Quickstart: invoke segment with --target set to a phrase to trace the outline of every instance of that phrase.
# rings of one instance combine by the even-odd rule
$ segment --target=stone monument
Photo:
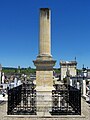
[[[40,11],[40,31],[39,48],[39,55],[38,55],[36,60],[34,62],[33,60],[35,67],[36,65],[36,83],[37,99],[37,110],[38,112],[41,108],[42,114],[47,106],[49,108],[51,107],[52,99],[52,90],[54,89],[53,84],[53,66],[54,66],[56,61],[54,60],[53,59],[51,53],[51,30],[50,32],[51,24],[51,10],[47,8],[41,8]]]
[[[70,74],[70,76],[76,76],[77,72],[76,73],[77,66],[77,62],[75,61],[60,61],[61,71],[61,79],[63,82],[63,78],[67,77],[66,76],[67,68],[69,70]]]

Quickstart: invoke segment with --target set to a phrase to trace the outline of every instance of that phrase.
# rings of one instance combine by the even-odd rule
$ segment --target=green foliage
[[[2,72],[4,72],[7,76],[9,73],[9,75],[13,74],[17,74],[17,73],[29,75],[31,74],[35,74],[36,73],[36,69],[30,68],[32,67],[26,68],[19,68],[21,67],[15,68],[3,67]]]
[[[20,71],[21,74],[25,74],[29,75],[30,73],[35,74],[36,73],[36,69],[30,68],[22,68]]]
[[[77,69],[77,74],[79,74],[83,71],[81,69]]]
[[[6,67],[2,69],[2,73],[3,72],[6,74],[14,74],[16,70],[16,68],[12,68]]]
[[[54,68],[55,73],[60,73],[61,69],[60,71],[60,68]]]
[[[67,77],[65,77],[64,79],[63,77],[63,82],[66,83],[67,83]]]

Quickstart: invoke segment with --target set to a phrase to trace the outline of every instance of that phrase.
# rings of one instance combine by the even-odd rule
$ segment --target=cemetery
[[[7,101],[7,115],[28,115],[38,117],[52,117],[66,115],[71,115],[80,116],[82,115],[81,102],[81,98],[85,99],[89,104],[90,102],[90,81],[88,72],[89,70],[84,68],[84,66],[83,66],[81,74],[77,74],[77,61],[65,62],[61,61],[60,64],[61,71],[60,76],[62,77],[55,78],[53,68],[55,66],[56,60],[54,60],[51,54],[51,41],[50,37],[51,29],[51,10],[48,8],[41,8],[40,11],[40,29],[39,50],[38,54],[36,58],[33,62],[36,68],[36,73],[30,76],[32,77],[28,79],[27,75],[22,74],[20,79],[15,76],[11,76],[11,80],[7,83],[5,83],[5,76],[3,72],[2,74],[2,67],[0,64],[0,80],[1,92],[0,101]]]

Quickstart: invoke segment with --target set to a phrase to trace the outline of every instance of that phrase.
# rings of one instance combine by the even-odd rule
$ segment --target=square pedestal
[[[36,87],[37,93],[37,99],[36,97],[37,105],[37,115],[40,116],[51,116],[50,111],[52,111],[52,90],[51,89],[53,88],[45,87],[38,87],[40,88]]]
[[[46,87],[50,86],[49,87],[51,86],[52,88],[53,84],[53,71],[48,70],[50,71],[42,71],[44,70],[40,71],[37,70],[36,73],[36,85],[42,87],[40,86],[45,87]]]
[[[42,57],[39,59],[39,58],[35,61],[34,62],[35,65],[37,70],[36,73],[36,84],[37,98],[36,97],[37,101],[36,99],[37,103],[37,115],[40,116],[51,116],[50,113],[50,112],[52,109],[52,90],[54,90],[53,83],[53,66],[54,66],[56,61],[54,60],[49,60],[51,59],[45,60],[41,59]]]

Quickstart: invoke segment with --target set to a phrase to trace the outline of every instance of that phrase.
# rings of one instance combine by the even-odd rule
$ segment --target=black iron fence
[[[81,89],[78,89],[74,87],[70,86],[68,86],[69,96],[69,103],[71,107],[72,105],[72,107],[76,114],[82,115],[81,114]]]
[[[9,90],[8,91],[8,109],[7,114],[10,115],[21,115],[25,114],[23,115],[29,115],[27,114],[31,115],[29,114],[34,115],[36,115],[36,91],[34,90],[35,86],[34,84],[23,84],[21,85],[16,87]]]
[[[30,84],[26,83],[28,84],[23,84],[14,88],[13,88],[9,90],[8,91],[8,107],[7,114],[10,115],[35,115],[37,114],[36,99],[36,93],[35,86],[34,84]],[[81,115],[81,90],[75,88],[71,86],[59,85],[55,85],[55,90],[52,91],[52,109],[51,107],[52,111],[50,112],[51,114],[52,115]],[[46,107],[47,109],[47,106]]]
[[[14,88],[13,88],[9,90],[8,91],[8,109],[7,113],[8,115],[13,114],[14,108],[18,106],[16,105],[19,105],[21,102],[21,95],[22,85],[19,86]]]
[[[55,86],[56,90],[53,90],[52,93],[52,104],[53,102],[52,106],[52,110],[51,114],[54,115],[81,115],[81,90],[75,88],[71,86],[65,87],[66,86],[57,85]]]

